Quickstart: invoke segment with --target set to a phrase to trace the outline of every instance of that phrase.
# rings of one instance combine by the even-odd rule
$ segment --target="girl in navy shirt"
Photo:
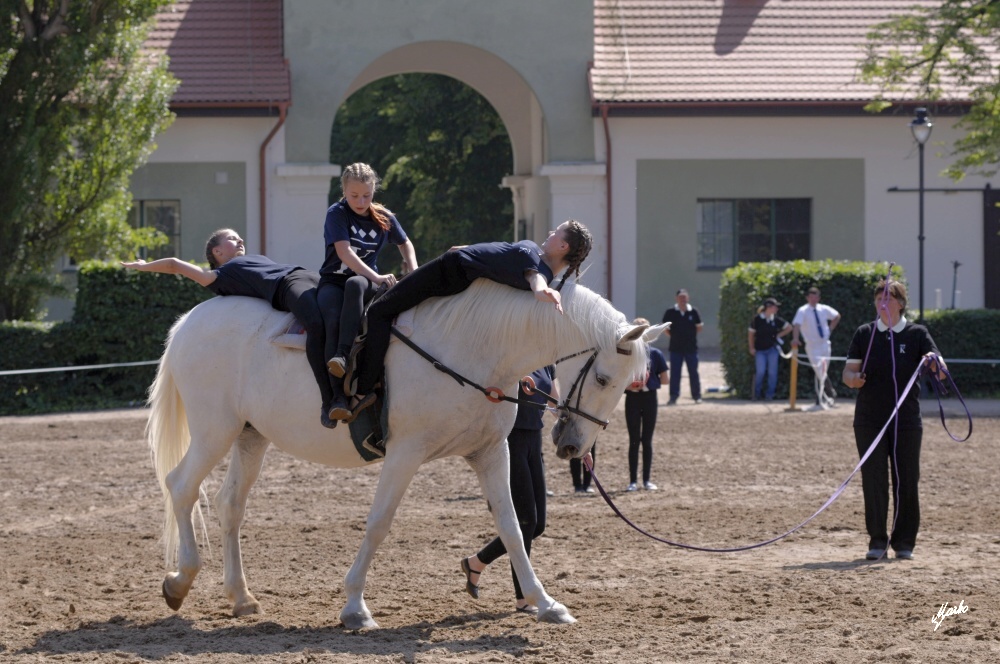
[[[336,422],[329,419],[325,405],[330,403],[335,391],[327,370],[323,352],[325,335],[323,321],[317,302],[316,291],[320,278],[318,274],[295,265],[279,264],[262,255],[246,255],[243,239],[233,229],[220,229],[212,234],[206,244],[205,252],[209,265],[208,270],[176,258],[166,258],[148,262],[141,260],[122,263],[127,268],[150,272],[179,274],[200,284],[218,295],[238,295],[263,299],[280,311],[292,312],[306,331],[306,357],[319,388],[324,406],[321,415],[321,423],[328,428],[336,427]]]
[[[339,380],[345,376],[348,355],[359,329],[365,304],[373,298],[379,287],[390,287],[397,282],[394,274],[379,274],[376,261],[386,242],[397,245],[403,258],[404,272],[416,269],[417,265],[414,248],[394,215],[384,207],[373,202],[372,198],[380,183],[377,173],[366,163],[354,163],[344,169],[340,180],[345,197],[328,209],[324,227],[326,258],[320,270],[321,279],[318,291],[318,300],[326,328],[325,355],[329,372]],[[333,399],[328,404],[328,417],[333,420],[353,420],[343,388],[343,381],[335,380]]]
[[[431,297],[453,295],[466,290],[476,278],[483,277],[523,290],[531,290],[540,301],[552,303],[562,312],[559,291],[548,286],[555,274],[565,270],[563,280],[572,273],[579,274],[579,267],[588,254],[592,245],[592,237],[588,229],[578,221],[568,220],[552,231],[540,247],[532,241],[483,243],[454,248],[418,269],[373,303],[368,312],[367,337],[360,368],[354,414],[375,402],[375,396],[372,391],[379,380],[388,347],[392,322],[396,316]]]

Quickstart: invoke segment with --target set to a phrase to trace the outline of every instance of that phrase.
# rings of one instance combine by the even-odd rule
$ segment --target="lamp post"
[[[919,262],[918,266],[919,280],[919,322],[923,323],[924,317],[924,187],[924,147],[931,134],[933,125],[930,120],[926,107],[915,108],[915,117],[909,124],[912,135],[918,144],[919,156],[919,231],[918,235],[919,247]]]

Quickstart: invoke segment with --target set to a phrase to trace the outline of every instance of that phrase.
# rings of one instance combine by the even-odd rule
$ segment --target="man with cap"
[[[780,338],[792,332],[792,325],[777,315],[780,303],[774,297],[767,297],[759,308],[748,329],[749,353],[754,356],[756,369],[754,385],[754,399],[761,398],[764,375],[768,378],[766,397],[769,401],[774,399],[777,381],[778,361],[780,353],[778,345]]]
[[[702,320],[697,309],[690,305],[688,291],[682,287],[676,293],[676,305],[666,310],[661,322],[668,322],[672,324],[664,333],[670,337],[669,347],[670,363],[670,393],[668,405],[675,405],[680,394],[681,370],[683,364],[687,364],[691,395],[696,405],[701,403],[701,389],[698,368],[698,355],[697,336],[703,328]]]
[[[798,349],[800,336],[805,339],[807,355],[816,377],[816,392],[817,406],[824,409],[833,404],[836,393],[828,376],[829,363],[832,352],[830,339],[833,331],[841,321],[841,316],[837,310],[825,304],[820,303],[820,290],[814,286],[807,290],[807,302],[798,309],[792,321],[793,329],[791,345],[793,349]]]

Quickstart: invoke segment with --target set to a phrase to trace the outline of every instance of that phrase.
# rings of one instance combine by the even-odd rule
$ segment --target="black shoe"
[[[336,397],[331,404],[328,413],[329,420],[348,421],[351,417],[352,413],[345,397]]]
[[[346,360],[343,355],[337,354],[327,362],[328,372],[336,378],[344,378],[346,371]]]
[[[326,428],[331,429],[336,428],[338,422],[330,418],[329,413],[329,409],[326,405],[321,408],[321,425]]]

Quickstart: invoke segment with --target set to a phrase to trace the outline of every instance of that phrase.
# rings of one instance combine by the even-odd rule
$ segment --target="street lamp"
[[[924,146],[930,136],[933,125],[930,119],[926,108],[915,108],[915,117],[909,124],[912,135],[918,144],[919,154],[919,232],[918,236],[919,246],[919,317],[918,321],[922,323],[924,319],[924,191]]]

